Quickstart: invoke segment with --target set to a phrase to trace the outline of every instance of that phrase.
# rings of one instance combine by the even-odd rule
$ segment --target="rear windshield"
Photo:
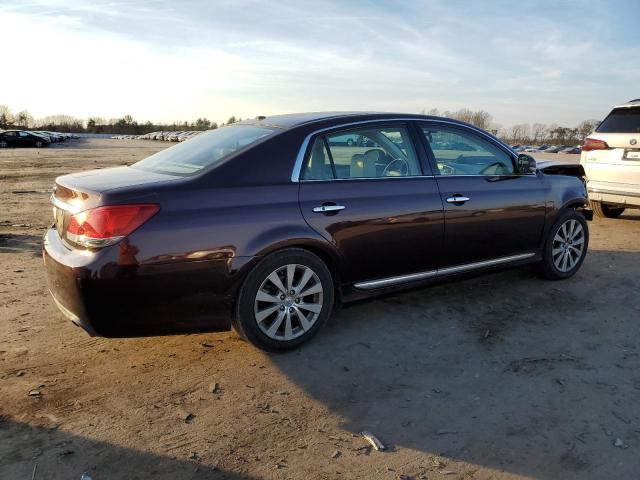
[[[636,133],[640,132],[640,108],[635,108],[626,108],[614,109],[604,120],[595,131],[602,133]]]
[[[276,129],[247,125],[233,125],[206,132],[184,142],[159,152],[132,165],[132,167],[153,172],[184,176],[196,174],[206,168],[219,163],[231,154],[275,133]]]

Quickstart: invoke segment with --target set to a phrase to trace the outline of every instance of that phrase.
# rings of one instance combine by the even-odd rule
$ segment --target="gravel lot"
[[[640,468],[640,294],[640,213],[630,213],[618,219],[592,221],[590,252],[581,271],[570,281],[551,282],[538,279],[523,268],[352,305],[338,312],[315,340],[298,351],[274,356],[260,352],[229,333],[114,340],[92,338],[60,316],[47,292],[40,254],[41,235],[52,218],[48,199],[54,178],[66,172],[131,163],[167,146],[164,142],[97,140],[74,141],[44,149],[0,150],[0,260],[3,274],[0,289],[0,479],[78,479],[86,471],[95,479],[296,479],[409,478],[450,479],[575,478],[637,479]],[[369,429],[390,447],[385,453],[372,450],[358,432]]]

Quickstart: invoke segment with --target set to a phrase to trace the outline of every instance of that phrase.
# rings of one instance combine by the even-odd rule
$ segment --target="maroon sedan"
[[[93,335],[120,336],[233,329],[258,347],[271,350],[292,348],[311,338],[326,321],[337,304],[480,271],[531,263],[548,279],[570,278],[580,267],[587,253],[589,209],[581,165],[536,165],[531,156],[518,155],[494,136],[470,125],[448,119],[408,114],[318,113],[263,117],[213,130],[126,167],[77,173],[57,178],[53,197],[55,224],[46,232],[43,253],[51,294],[62,312]]]

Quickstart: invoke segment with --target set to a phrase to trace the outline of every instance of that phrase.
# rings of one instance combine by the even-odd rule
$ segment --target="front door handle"
[[[342,205],[330,204],[323,204],[323,205],[316,207],[313,208],[313,212],[318,213],[325,213],[336,212],[345,209],[346,207]]]
[[[459,194],[453,194],[452,196],[446,199],[447,204],[448,203],[459,204],[463,204],[468,201],[470,200],[470,198]]]

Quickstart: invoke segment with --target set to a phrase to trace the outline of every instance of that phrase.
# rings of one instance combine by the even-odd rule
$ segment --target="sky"
[[[0,69],[0,102],[17,111],[26,109],[35,117],[57,114],[114,118],[129,114],[139,121],[192,121],[201,116],[220,122],[232,115],[243,117],[305,111],[365,110],[416,113],[425,110],[485,109],[503,126],[537,122],[573,126],[586,119],[602,119],[614,105],[640,96],[640,0],[583,1],[579,0],[458,1],[414,0],[390,1],[223,0],[165,1],[0,0],[0,30],[5,52]]]

